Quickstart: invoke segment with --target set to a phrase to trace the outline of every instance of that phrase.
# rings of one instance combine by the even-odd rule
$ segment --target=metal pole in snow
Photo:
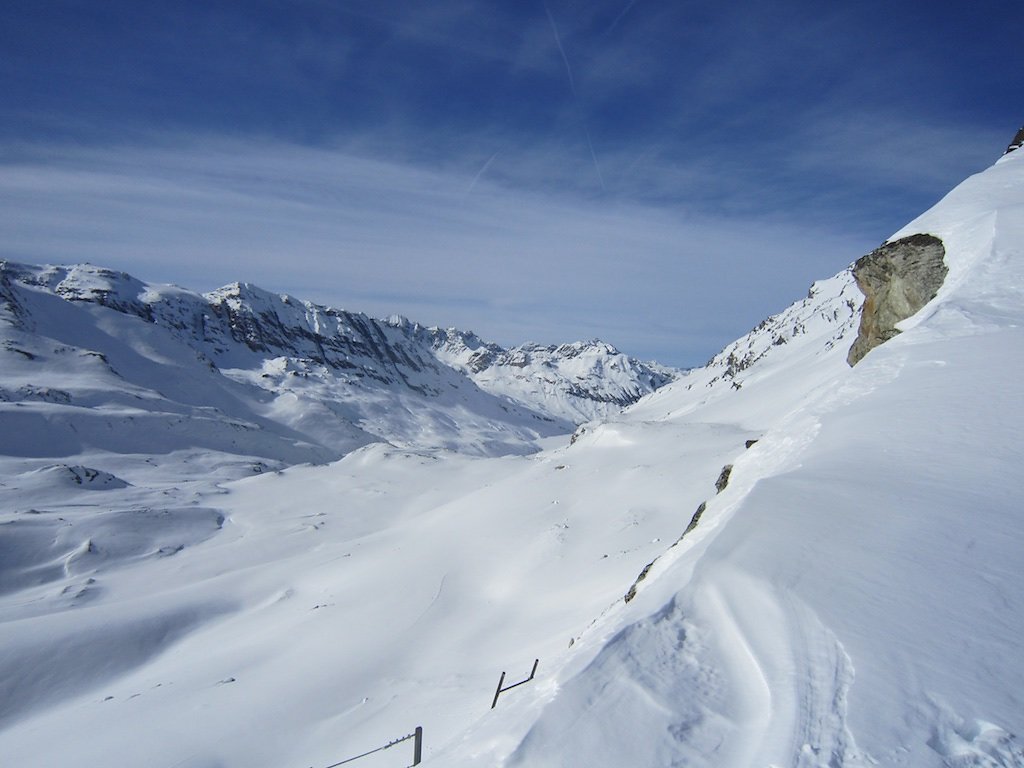
[[[510,685],[506,688],[502,688],[506,673],[503,670],[492,704],[492,709],[494,709],[499,696],[502,693],[529,682],[533,680],[540,660],[536,658],[529,677],[517,683]]]
[[[499,696],[502,691],[502,685],[504,681],[506,672],[502,671],[499,681],[492,703],[492,709],[496,708],[496,704]]]
[[[422,735],[423,731],[422,727],[417,726],[415,730],[414,753],[414,760],[412,764],[414,766],[420,764],[422,751]]]

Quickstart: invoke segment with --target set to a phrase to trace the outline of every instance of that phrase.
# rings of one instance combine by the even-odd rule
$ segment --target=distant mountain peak
[[[136,396],[154,435],[162,429],[177,430],[182,418],[201,421],[210,434],[195,438],[200,444],[289,462],[335,456],[377,439],[415,448],[444,448],[488,455],[531,452],[538,438],[571,431],[576,424],[607,416],[675,378],[674,369],[642,363],[597,340],[549,346],[529,344],[509,350],[457,329],[428,329],[398,314],[381,320],[271,292],[247,282],[234,282],[203,295],[172,286],[147,284],[126,273],[93,265],[35,266],[0,261],[0,353],[15,352],[11,365],[30,366],[15,377],[0,378],[1,401],[26,401],[25,380],[65,392],[67,397],[46,407],[61,414],[42,422],[63,433],[52,444],[78,445],[77,432],[85,401],[100,409]],[[88,387],[76,378],[83,363],[97,379]],[[237,438],[242,423],[247,436]]]

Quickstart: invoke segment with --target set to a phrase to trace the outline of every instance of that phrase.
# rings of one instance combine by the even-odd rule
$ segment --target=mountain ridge
[[[677,370],[638,361],[599,341],[547,346],[528,344],[506,349],[462,330],[427,328],[398,316],[382,320],[273,293],[240,281],[201,295],[176,286],[147,284],[127,273],[91,265],[39,266],[0,261],[0,296],[8,332],[4,349],[23,351],[41,368],[46,356],[29,351],[34,333],[44,326],[53,339],[69,340],[68,331],[36,315],[59,312],[55,299],[84,311],[72,323],[95,325],[97,331],[76,346],[84,354],[92,350],[107,364],[112,356],[103,350],[123,341],[140,353],[133,356],[120,350],[121,366],[128,376],[139,367],[127,357],[174,360],[174,375],[197,380],[218,375],[250,391],[234,395],[248,401],[262,419],[250,419],[261,428],[274,419],[285,427],[285,441],[307,442],[325,457],[337,457],[350,449],[377,439],[420,448],[439,447],[482,454],[531,452],[539,438],[569,432],[580,422],[602,418],[676,378]],[[423,412],[406,425],[397,417],[417,410]],[[491,420],[497,425],[498,438],[487,434]],[[48,301],[47,308],[31,308],[41,300]],[[20,389],[8,387],[8,399]],[[12,334],[22,333],[20,347]]]

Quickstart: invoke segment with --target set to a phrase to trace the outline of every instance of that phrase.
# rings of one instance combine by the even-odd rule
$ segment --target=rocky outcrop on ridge
[[[865,296],[858,335],[848,354],[847,361],[852,367],[872,349],[899,334],[896,324],[912,316],[936,295],[944,280],[948,270],[944,262],[945,249],[940,239],[930,234],[917,234],[883,245],[860,259],[854,264],[853,273],[858,286]]]
[[[1017,133],[1007,148],[1004,154],[1007,154],[1021,147],[1024,143],[1024,126]]]
[[[695,510],[687,527],[669,549],[678,545],[692,531],[697,527],[707,507],[708,501],[704,500]],[[629,603],[636,596],[640,583],[646,579],[651,569],[661,556],[660,555],[645,566],[629,588],[623,599],[625,603]],[[733,468],[733,464],[728,464],[723,467],[719,476],[715,483],[716,494],[720,494],[728,485]]]

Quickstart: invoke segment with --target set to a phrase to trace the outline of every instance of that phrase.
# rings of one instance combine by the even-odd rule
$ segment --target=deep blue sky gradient
[[[402,312],[423,323],[468,326],[497,342],[558,341],[596,334],[634,354],[692,365],[800,294],[810,280],[834,273],[941,197],[951,186],[995,160],[1024,118],[1018,4],[1006,2],[624,2],[323,1],[279,2],[68,2],[7,0],[0,8],[0,204],[0,257],[33,261],[99,261],[152,281],[172,281],[203,291],[234,278],[375,314]]]

